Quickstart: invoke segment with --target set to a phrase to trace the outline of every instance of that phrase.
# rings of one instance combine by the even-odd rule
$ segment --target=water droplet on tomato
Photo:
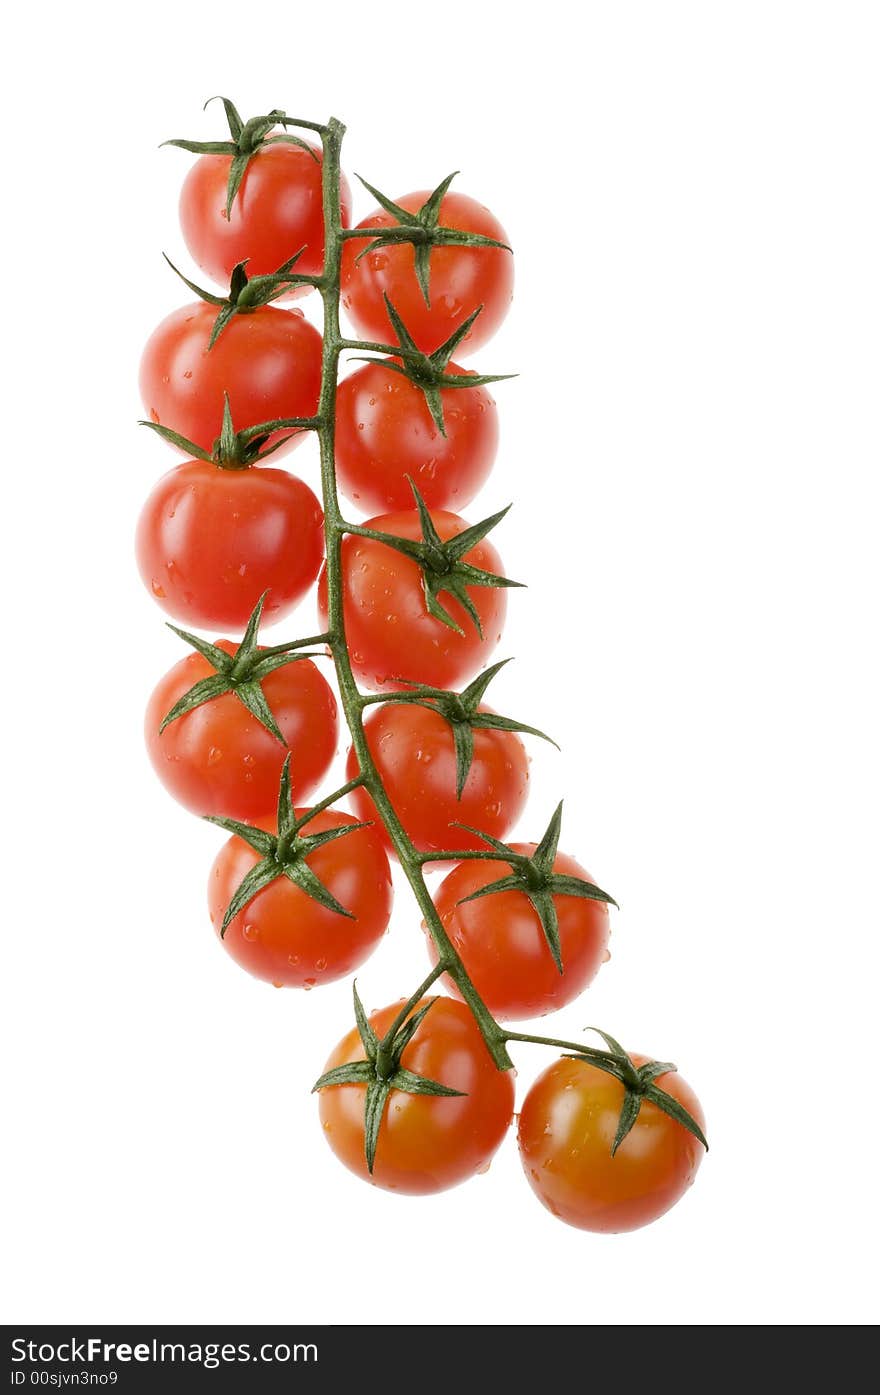
[[[475,1170],[477,1175],[484,1175],[489,1172],[491,1165],[491,1160],[488,1160],[478,1166]]]
[[[192,378],[192,370],[186,370],[183,375],[184,379],[188,380]]]
[[[327,960],[324,958],[320,958],[315,962],[315,967],[317,971],[324,971],[327,967]]]
[[[151,588],[152,592],[157,599],[164,599],[166,595],[165,591],[159,583],[154,580],[151,584]]]
[[[242,933],[243,937],[250,942],[255,942],[259,937],[259,928],[255,923],[248,922],[243,926]]]
[[[317,980],[314,978],[307,978],[303,984],[305,991],[310,991],[316,984]]]
[[[213,765],[219,762],[223,757],[223,753],[221,748],[214,746],[212,746],[209,751],[208,756],[208,764]]]
[[[601,959],[601,963],[606,963],[610,961],[611,956],[610,951],[606,948],[603,952]]]

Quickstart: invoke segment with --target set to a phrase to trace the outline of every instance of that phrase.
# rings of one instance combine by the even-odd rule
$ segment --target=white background
[[[139,13],[99,3],[15,12],[4,102],[4,432],[4,862],[2,943],[8,1138],[2,1154],[8,1321],[346,1321],[612,1324],[841,1323],[873,1320],[876,1177],[878,344],[880,340],[879,15],[871,3],[470,4],[462,9],[405,5],[259,6],[154,3]],[[499,542],[509,571],[531,585],[513,597],[501,653],[518,656],[494,691],[497,705],[556,734],[565,753],[534,749],[534,796],[519,833],[540,833],[558,796],[567,797],[563,842],[619,899],[610,960],[586,998],[553,1022],[567,1035],[598,1021],[634,1048],[675,1059],[704,1102],[713,1146],[692,1192],[659,1224],[633,1235],[597,1238],[556,1223],[527,1189],[511,1138],[487,1176],[439,1197],[410,1201],[363,1186],[326,1149],[307,1090],[351,1016],[347,983],[305,996],[250,981],[216,946],[204,906],[206,873],[220,836],[183,813],[154,782],[141,747],[141,711],[150,687],[180,652],[134,572],[131,537],[139,505],[171,453],[135,426],[137,356],[155,321],[185,298],[160,259],[162,248],[189,270],[176,221],[176,192],[192,157],[157,145],[165,136],[216,136],[223,111],[200,106],[215,91],[233,96],[246,116],[273,106],[349,124],[344,164],[394,194],[436,183],[451,169],[503,219],[517,250],[517,295],[507,326],[474,363],[522,377],[498,387],[503,449],[480,510],[516,500]],[[359,979],[371,1007],[411,991],[425,969],[418,920],[401,885],[391,934]],[[520,1088],[550,1059],[527,1047],[518,1054]],[[287,462],[315,482],[311,444]]]

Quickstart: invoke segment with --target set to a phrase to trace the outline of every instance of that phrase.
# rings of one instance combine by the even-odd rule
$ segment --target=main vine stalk
[[[352,670],[345,630],[341,557],[342,541],[346,533],[357,531],[357,525],[348,525],[340,510],[336,476],[335,447],[335,418],[339,357],[344,349],[368,350],[387,347],[346,339],[341,333],[339,319],[341,257],[346,236],[368,237],[370,230],[344,231],[340,211],[340,153],[345,127],[333,117],[326,126],[319,127],[323,150],[322,180],[325,245],[323,274],[315,281],[322,298],[324,311],[322,377],[315,429],[319,440],[326,548],[326,574],[328,605],[328,644],[334,662],[342,706],[360,771],[360,781],[368,792],[385,827],[433,941],[438,957],[437,969],[425,983],[429,983],[443,971],[452,977],[475,1019],[497,1068],[507,1071],[513,1064],[506,1048],[507,1035],[486,1007],[448,936],[425,883],[420,856],[392,806],[366,740],[362,710],[373,700],[360,692]]]

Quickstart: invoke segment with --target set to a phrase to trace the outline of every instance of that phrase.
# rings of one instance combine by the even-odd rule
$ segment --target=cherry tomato
[[[217,314],[217,308],[201,300],[177,310],[160,323],[146,344],[140,366],[140,388],[143,402],[151,420],[173,430],[208,452],[220,434],[224,410],[224,392],[229,396],[232,420],[237,432],[270,420],[315,415],[320,390],[322,345],[320,333],[296,310],[282,310],[270,305],[233,316],[209,350],[208,344]],[[306,431],[295,434],[275,433],[275,441],[286,435],[282,450],[289,449],[306,439]]]
[[[478,493],[492,468],[498,445],[497,405],[485,386],[441,389],[446,437],[442,435],[433,421],[423,392],[412,381],[376,362],[365,364],[339,385],[336,416],[336,454],[338,477],[342,491],[366,513],[411,508],[413,497],[407,476],[412,478],[429,508],[464,507]],[[451,363],[446,371],[460,376],[465,370]]]
[[[197,652],[180,660],[159,682],[150,697],[145,718],[145,738],[152,765],[167,790],[185,807],[198,816],[220,815],[251,823],[271,816],[276,807],[284,757],[291,755],[290,777],[294,798],[305,801],[329,769],[336,747],[338,731],[337,705],[332,689],[310,659],[299,659],[269,674],[260,685],[287,746],[272,735],[231,691],[210,699],[158,730],[166,714],[197,683],[213,675],[216,670]],[[238,646],[221,639],[217,646],[232,655]]]
[[[565,895],[554,894],[564,972],[560,974],[552,957],[537,912],[523,890],[500,891],[459,905],[463,898],[510,873],[506,863],[475,861],[460,862],[440,885],[434,899],[445,928],[476,987],[492,1014],[502,1020],[529,1018],[555,1011],[578,997],[608,957],[609,915],[607,903]],[[571,857],[559,852],[554,861],[554,872],[591,881],[590,875]],[[535,852],[535,844],[512,844],[514,851],[529,855]],[[429,952],[436,963],[436,952],[429,937]]]
[[[457,796],[457,773],[453,729],[437,711],[416,705],[390,705],[375,708],[364,723],[367,741],[388,796],[414,845],[421,851],[485,847],[477,837],[451,824],[461,821],[503,840],[525,805],[528,782],[528,757],[521,739],[513,732],[478,728],[473,732],[474,756],[460,800]],[[359,819],[379,819],[369,794],[361,786],[351,796]],[[359,771],[353,748],[348,755],[347,774],[352,779]],[[380,820],[379,826],[389,849],[391,844]]]
[[[307,856],[307,865],[353,917],[353,920],[321,905],[283,875],[268,885],[231,920],[221,943],[234,960],[250,973],[277,986],[315,987],[349,974],[371,954],[387,928],[392,906],[392,888],[389,864],[377,834],[370,828],[362,828],[319,847]],[[246,874],[261,860],[260,855],[238,837],[230,838],[213,863],[209,883],[209,911],[218,936],[227,907]],[[331,809],[317,814],[302,831],[309,835],[354,822],[350,816]]]
[[[561,1057],[538,1077],[525,1097],[519,1117],[518,1136],[522,1165],[535,1193],[552,1214],[580,1229],[601,1232],[622,1232],[646,1225],[669,1210],[691,1185],[705,1149],[690,1132],[647,1099],[642,1101],[637,1121],[613,1157],[611,1152],[625,1095],[620,1080],[583,1060]],[[705,1120],[698,1098],[677,1072],[657,1076],[656,1084],[682,1104],[703,1129]],[[644,1064],[646,1057],[632,1056],[635,1066]]]
[[[349,534],[342,542],[342,560],[345,626],[352,666],[357,677],[372,688],[401,688],[401,679],[447,688],[468,679],[488,660],[500,637],[506,611],[506,596],[504,588],[476,587],[468,589],[481,621],[482,639],[469,615],[455,598],[444,592],[439,599],[464,632],[460,634],[427,612],[421,570],[416,562],[383,543]],[[418,541],[422,536],[418,514],[414,510],[387,514],[368,520],[369,528]],[[501,561],[491,542],[485,539],[464,555],[466,563],[493,573],[501,573]],[[438,510],[431,514],[438,534],[445,541],[463,531],[469,524],[453,513]],[[326,570],[319,580],[318,603],[323,626],[327,616]]]
[[[425,1194],[445,1190],[487,1169],[511,1122],[514,1099],[513,1073],[497,1070],[468,1008],[453,1000],[439,996],[403,1052],[401,1062],[403,1068],[462,1092],[459,1097],[419,1095],[393,1089],[388,1100],[380,1129],[372,1177],[365,1161],[364,1122],[365,1085],[349,1084],[324,1088],[319,1093],[320,1118],[327,1141],[339,1159],[356,1175],[384,1189],[410,1194]],[[340,1040],[324,1070],[364,1058],[364,1047],[355,1029]],[[380,1038],[389,1029],[403,1003],[395,1003],[371,1015],[370,1022]]]
[[[203,461],[187,461],[163,475],[148,498],[138,521],[135,550],[142,579],[160,606],[178,622],[190,628],[243,630],[262,592],[269,591],[263,613],[263,625],[272,624],[290,611],[312,585],[319,571],[323,554],[322,511],[313,493],[300,479],[276,468],[228,469]]]
[[[226,285],[235,265],[246,259],[248,276],[272,273],[302,247],[306,248],[293,270],[301,274],[319,275],[323,269],[324,233],[322,202],[322,154],[315,148],[314,157],[302,148],[287,144],[262,145],[249,161],[227,220],[226,212],[227,188],[231,159],[229,154],[204,154],[195,161],[186,177],[180,195],[180,221],[186,245],[195,262],[218,283]],[[349,226],[352,196],[345,175],[341,176],[342,225]],[[307,288],[300,288],[293,294],[305,294]]]
[[[414,248],[406,243],[370,250],[357,262],[368,241],[356,238],[346,241],[342,264],[342,302],[360,337],[372,341],[395,342],[383,299],[386,294],[397,310],[418,347],[429,354],[442,345],[469,315],[482,306],[482,312],[456,352],[460,357],[473,352],[489,340],[504,319],[513,298],[513,255],[501,247],[437,246],[430,253],[430,307],[426,303],[415,274]],[[508,245],[509,240],[503,228],[491,212],[472,197],[452,191],[441,199],[439,225],[487,236]],[[427,201],[430,191],[419,191],[395,200],[400,207],[414,213]],[[371,228],[397,225],[394,217],[383,210],[376,210],[357,226]]]

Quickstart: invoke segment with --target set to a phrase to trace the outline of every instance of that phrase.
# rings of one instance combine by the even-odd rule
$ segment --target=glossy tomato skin
[[[382,297],[387,293],[420,350],[431,353],[447,340],[469,315],[482,306],[482,313],[455,352],[459,358],[474,352],[489,340],[504,319],[512,300],[514,276],[512,254],[503,248],[447,246],[436,247],[431,251],[430,308],[426,304],[415,274],[413,246],[403,243],[370,251],[358,262],[357,257],[367,243],[356,238],[346,241],[342,265],[342,303],[360,336],[366,340],[397,343]],[[440,225],[488,236],[509,245],[507,234],[492,213],[472,197],[452,191],[444,196],[440,209]],[[374,228],[396,225],[396,220],[383,210],[376,210],[357,226]],[[394,201],[411,213],[419,209],[429,196],[429,191],[418,191]]]
[[[221,431],[224,408],[224,393],[228,394],[233,424],[237,432],[270,420],[315,415],[320,390],[322,345],[320,333],[296,310],[282,310],[271,305],[233,316],[211,348],[207,348],[217,313],[216,307],[201,301],[185,306],[166,317],[149,338],[142,355],[139,378],[142,399],[150,420],[169,428],[209,452]],[[295,434],[276,432],[269,443],[285,438],[281,453],[306,440],[306,431]]]
[[[633,1129],[612,1158],[611,1147],[617,1130],[624,1086],[612,1076],[583,1061],[562,1057],[540,1075],[525,1097],[519,1117],[518,1138],[522,1165],[535,1193],[552,1214],[578,1228],[598,1232],[623,1232],[644,1226],[668,1211],[691,1185],[705,1149],[691,1133],[645,1099]],[[669,1073],[658,1077],[656,1083],[682,1104],[703,1129],[706,1123],[698,1098],[678,1073]],[[637,1067],[647,1058],[632,1056]]]
[[[389,862],[373,829],[358,829],[316,849],[306,860],[317,876],[354,918],[350,919],[324,907],[283,876],[267,886],[231,921],[221,943],[237,964],[256,977],[280,986],[311,988],[350,974],[373,951],[387,928],[393,902]],[[260,859],[259,854],[235,836],[223,846],[212,867],[209,882],[209,906],[211,921],[218,934],[228,904],[243,878]],[[351,816],[327,809],[305,825],[305,832],[316,833],[353,822]]]
[[[158,683],[149,700],[145,717],[145,739],[150,760],[162,784],[183,806],[198,816],[219,815],[250,823],[271,818],[276,809],[283,761],[289,753],[292,797],[305,802],[327,771],[335,752],[338,735],[337,703],[331,688],[311,659],[300,659],[269,674],[260,684],[287,746],[274,738],[233,693],[227,693],[203,703],[159,731],[162,720],[182,696],[216,670],[196,651],[180,660]],[[216,642],[226,653],[233,654],[237,646],[225,640]]]
[[[375,689],[400,689],[404,679],[447,688],[463,683],[487,663],[500,638],[506,612],[505,588],[475,587],[469,590],[482,623],[482,640],[470,616],[453,596],[442,594],[440,600],[464,632],[459,634],[427,612],[420,568],[412,559],[375,540],[349,535],[341,543],[345,625],[353,670],[360,681]],[[416,540],[422,537],[418,514],[414,510],[381,515],[366,522],[371,529]],[[503,575],[501,560],[491,542],[484,539],[466,554],[464,560],[475,567]],[[461,517],[445,511],[432,511],[432,520],[444,542],[469,526]],[[327,618],[326,570],[319,580],[318,603],[322,626]]]
[[[468,1008],[452,999],[439,997],[401,1056],[404,1068],[463,1092],[460,1097],[435,1097],[392,1091],[388,1101],[379,1135],[372,1176],[368,1171],[364,1153],[364,1085],[350,1084],[325,1088],[319,1092],[320,1117],[326,1139],[338,1158],[356,1175],[383,1189],[415,1195],[439,1192],[460,1183],[488,1167],[512,1120],[514,1097],[513,1071],[497,1071]],[[364,1059],[364,1049],[356,1029],[339,1042],[324,1070],[352,1061]],[[402,1006],[402,1001],[371,1015],[370,1021],[380,1038],[387,1031]]]
[[[559,973],[546,942],[537,912],[523,891],[502,891],[459,905],[463,898],[509,873],[508,865],[500,862],[460,862],[440,885],[434,898],[442,922],[477,989],[494,1016],[500,1020],[515,1020],[540,1016],[555,1011],[578,997],[608,957],[609,915],[607,903],[570,896],[555,896],[564,974]],[[592,881],[590,875],[573,858],[558,852],[554,864],[555,872]],[[530,856],[535,851],[535,844],[512,844],[514,850]],[[434,945],[428,936],[429,952],[436,963]]]
[[[423,392],[408,379],[378,363],[367,363],[340,384],[337,399],[336,424],[336,455],[339,484],[345,495],[365,512],[375,513],[412,508],[413,496],[407,477],[412,478],[429,508],[461,508],[467,505],[483,485],[493,465],[498,445],[498,417],[495,401],[484,386],[441,390],[446,434],[445,439],[433,421]],[[466,371],[452,363],[446,371],[460,375]]]
[[[273,273],[302,247],[306,247],[294,269],[301,274],[319,275],[323,269],[324,241],[322,202],[322,159],[320,149],[313,148],[316,158],[298,147],[282,144],[262,146],[249,162],[227,221],[226,212],[227,186],[231,157],[223,154],[203,154],[192,165],[182,187],[179,208],[182,231],[188,250],[198,266],[218,283],[225,286],[235,265],[246,259],[248,276]],[[352,196],[345,175],[341,176],[341,206],[343,226],[349,226]],[[300,288],[295,294],[305,294],[308,288]]]
[[[142,509],[136,532],[136,557],[144,584],[164,611],[185,628],[243,631],[260,596],[268,589],[262,620],[264,627],[287,615],[315,581],[323,558],[323,513],[312,491],[300,479],[274,467],[227,470],[208,462],[188,461],[172,469],[159,480]]]
[[[365,721],[365,734],[386,791],[408,835],[420,851],[485,847],[474,835],[451,825],[461,821],[501,839],[507,836],[528,798],[529,760],[521,739],[513,732],[477,728],[474,732],[474,758],[460,800],[456,794],[457,776],[453,730],[447,721],[434,710],[415,705],[391,705],[374,708]],[[392,847],[369,794],[362,787],[353,792],[352,801],[359,818],[377,820],[389,851]],[[347,774],[352,779],[359,771],[353,748],[348,755]]]

